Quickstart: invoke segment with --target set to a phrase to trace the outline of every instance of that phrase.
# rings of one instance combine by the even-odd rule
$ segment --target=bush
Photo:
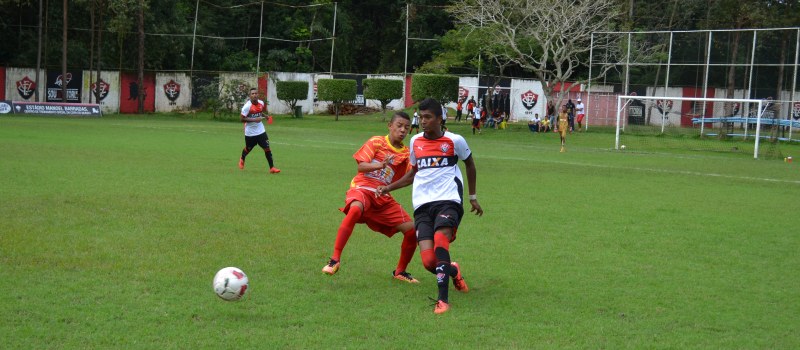
[[[309,85],[307,81],[276,81],[276,90],[277,98],[285,102],[292,112],[294,111],[298,101],[308,99],[308,91]]]
[[[399,99],[403,97],[403,80],[381,79],[364,79],[364,94],[366,99],[371,99],[378,100],[381,104],[381,110],[385,112],[386,107],[393,99]]]
[[[458,97],[459,85],[459,80],[458,76],[448,75],[420,74],[414,74],[412,82],[412,98],[415,103],[429,97],[436,99],[443,104],[456,101]]]
[[[338,121],[339,112],[341,104],[346,101],[352,101],[356,99],[357,87],[356,81],[351,79],[320,79],[317,84],[318,99],[322,101],[329,101],[334,104],[336,113],[336,120]]]

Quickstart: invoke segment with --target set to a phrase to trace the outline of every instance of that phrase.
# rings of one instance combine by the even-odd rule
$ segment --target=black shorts
[[[259,145],[261,147],[265,149],[269,149],[269,140],[266,132],[255,136],[245,136],[246,149],[252,149],[255,145]]]
[[[464,212],[462,204],[452,201],[437,201],[424,204],[414,211],[414,220],[417,236],[417,241],[432,240],[435,232],[438,228],[445,227],[449,227],[453,228],[453,235],[452,239],[455,240],[456,232]]]

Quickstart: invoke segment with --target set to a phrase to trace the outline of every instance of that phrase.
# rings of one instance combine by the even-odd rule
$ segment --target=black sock
[[[434,248],[437,260],[436,269],[436,274],[438,290],[438,299],[448,303],[449,285],[451,271],[449,251],[441,247]]]
[[[275,166],[275,163],[272,162],[272,153],[271,151],[267,151],[267,163],[269,163],[269,167],[272,168],[276,167]]]
[[[245,148],[242,150],[241,159],[244,160],[250,151],[246,148]]]

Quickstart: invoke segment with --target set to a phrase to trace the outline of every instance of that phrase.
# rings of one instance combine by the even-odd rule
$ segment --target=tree
[[[373,99],[377,100],[381,103],[381,107],[385,121],[385,116],[386,106],[393,100],[403,98],[403,81],[394,79],[366,79],[363,81],[364,87],[364,94],[366,99]]]
[[[478,32],[483,36],[493,38],[493,45],[482,48],[485,52],[498,62],[510,62],[533,73],[540,81],[548,83],[543,86],[547,95],[552,97],[555,86],[569,80],[576,80],[576,70],[588,67],[588,54],[591,47],[591,33],[610,30],[621,14],[615,0],[574,1],[550,0],[531,1],[523,0],[460,0],[448,8],[449,13],[456,19],[457,24]],[[615,41],[594,43],[594,48],[607,52],[614,58],[622,47]],[[600,77],[613,67],[613,63],[609,63],[592,72],[595,77]],[[558,97],[559,102],[567,92],[562,90]],[[589,77],[582,80],[593,79]]]
[[[459,77],[451,75],[416,74],[414,74],[412,84],[412,99],[416,102],[429,97],[439,100],[440,103],[444,104],[455,101],[458,97],[459,83]]]
[[[296,113],[295,108],[299,100],[304,100],[308,98],[308,91],[309,85],[307,81],[276,81],[276,88],[277,98],[285,102],[290,108],[290,110]],[[300,117],[300,115],[295,115],[296,117]]]
[[[329,101],[334,103],[336,114],[335,120],[338,121],[339,113],[341,105],[344,101],[350,101],[355,100],[357,92],[357,82],[352,79],[320,79],[317,84],[318,90],[318,99],[322,101]]]

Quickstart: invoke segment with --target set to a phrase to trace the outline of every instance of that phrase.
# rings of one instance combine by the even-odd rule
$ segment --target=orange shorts
[[[397,231],[397,226],[406,222],[412,222],[411,218],[398,202],[390,195],[376,196],[375,192],[365,189],[351,188],[346,192],[345,206],[338,209],[346,214],[349,210],[352,202],[357,200],[363,204],[364,209],[359,223],[365,223],[371,230],[381,233],[391,238]]]

